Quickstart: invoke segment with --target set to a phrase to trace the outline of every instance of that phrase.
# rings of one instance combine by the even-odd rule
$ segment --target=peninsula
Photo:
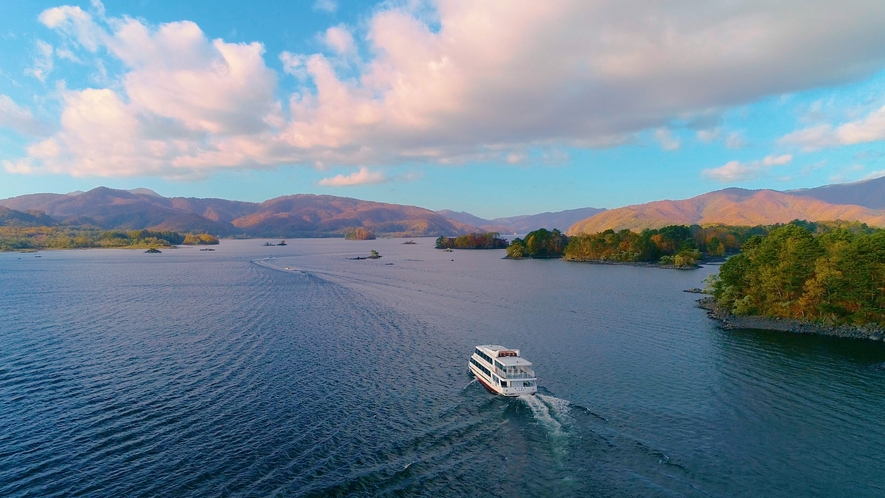
[[[862,224],[822,224],[797,221],[774,229],[767,236],[753,236],[743,244],[740,253],[728,259],[717,274],[708,278],[708,287],[713,297],[700,301],[700,305],[710,311],[710,316],[721,321],[726,328],[758,328],[877,339],[885,338],[885,230],[870,228]]]

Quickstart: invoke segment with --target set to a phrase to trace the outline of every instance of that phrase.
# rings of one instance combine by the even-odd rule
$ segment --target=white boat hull
[[[528,387],[523,386],[509,387],[504,387],[495,383],[476,367],[472,364],[468,362],[468,367],[470,371],[483,386],[492,393],[510,397],[535,394],[537,390],[535,379],[530,379],[533,385]],[[509,381],[516,382],[522,383],[521,381]]]

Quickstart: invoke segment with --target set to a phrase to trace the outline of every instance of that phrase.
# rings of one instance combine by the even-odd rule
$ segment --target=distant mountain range
[[[444,217],[424,208],[321,195],[296,195],[280,197],[259,203],[213,199],[183,198],[166,198],[146,189],[127,191],[100,187],[84,193],[60,194],[35,194],[0,200],[0,206],[20,212],[45,213],[55,224],[89,226],[108,230],[115,229],[133,230],[142,229],[205,232],[222,236],[241,235],[267,237],[308,237],[341,236],[347,230],[359,227],[367,228],[379,235],[410,237],[466,234],[477,228]],[[21,213],[15,219],[24,219]],[[39,224],[47,224],[45,219]]]
[[[814,198],[831,204],[852,205],[857,205],[873,209],[885,209],[885,176],[879,178],[846,184],[836,184],[807,189],[786,191],[787,194]]]
[[[457,212],[450,210],[436,211],[447,218],[478,227],[486,231],[493,231],[505,234],[524,234],[539,228],[545,228],[550,230],[557,228],[564,231],[577,222],[605,211],[605,209],[588,207],[557,212],[547,212],[539,214],[497,218],[490,220],[480,218],[465,212]]]
[[[14,210],[0,206],[0,226],[24,227],[45,226],[57,223],[52,218],[39,211],[35,212],[25,212]]]
[[[145,229],[211,233],[218,236],[297,237],[342,236],[345,231],[359,227],[368,228],[380,236],[420,237],[425,236],[451,236],[478,231],[494,231],[504,234],[523,234],[539,228],[567,230],[569,234],[594,233],[606,230],[657,228],[673,224],[767,225],[801,219],[812,221],[860,221],[873,226],[885,226],[885,182],[884,178],[784,192],[730,188],[678,201],[665,200],[608,210],[591,208],[483,220],[469,213],[447,210],[436,212],[419,207],[375,202],[335,196],[303,194],[279,197],[259,203],[207,198],[164,197],[148,189],[121,190],[99,187],[89,191],[64,194],[33,194],[0,200],[0,225],[21,227],[61,225],[130,230]]]
[[[718,224],[751,226],[784,223],[797,219],[812,221],[826,221],[839,220],[864,222],[872,226],[885,226],[885,177],[876,179],[848,184],[832,185],[796,191],[780,192],[772,190],[749,190],[737,188],[730,188],[705,194],[688,199],[675,201],[665,200],[608,210],[574,224],[568,229],[568,234],[595,233],[608,229],[620,230],[625,229],[637,230],[660,227],[673,224]]]

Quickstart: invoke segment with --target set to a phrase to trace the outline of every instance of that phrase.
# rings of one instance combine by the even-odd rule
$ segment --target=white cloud
[[[319,181],[319,185],[336,187],[375,184],[384,183],[388,181],[387,177],[381,172],[371,172],[365,167],[360,167],[359,171],[346,176],[341,174],[335,176],[331,178],[325,178]]]
[[[441,0],[437,4],[438,29],[406,9],[381,10],[368,22],[367,42],[374,57],[361,67],[358,79],[341,79],[332,64],[321,56],[307,57],[306,67],[317,91],[300,97],[291,107],[293,119],[289,137],[299,137],[298,146],[309,150],[333,148],[332,155],[351,164],[415,160],[457,162],[485,155],[488,151],[550,145],[589,147],[618,145],[640,130],[655,129],[675,118],[752,100],[764,95],[813,86],[823,79],[868,75],[860,67],[871,68],[885,59],[885,47],[867,46],[859,66],[847,66],[844,58],[859,60],[855,43],[868,43],[854,37],[861,32],[885,42],[878,24],[870,21],[868,3],[852,3],[833,31],[809,28],[826,24],[816,16],[827,10],[825,5],[813,5],[799,13],[762,2],[744,2],[741,12],[725,4],[715,4],[700,18],[692,7],[576,2],[477,3]],[[644,10],[645,16],[630,14],[631,10]],[[833,72],[819,73],[826,66]]]
[[[706,143],[710,143],[721,140],[724,146],[729,149],[740,149],[748,146],[741,132],[734,131],[723,135],[723,130],[720,126],[714,128],[702,129],[696,130],[696,136],[699,141]]]
[[[305,56],[292,53],[285,51],[278,56],[283,64],[283,68],[284,72],[293,75],[300,79],[306,79],[308,75],[306,67],[306,62],[307,58]]]
[[[840,144],[855,144],[885,140],[885,105],[883,107],[871,113],[863,119],[841,125],[836,131],[836,135]]]
[[[725,146],[730,149],[740,149],[746,147],[747,144],[741,133],[737,132],[732,132],[727,135],[724,141]]]
[[[528,155],[524,152],[513,152],[509,154],[508,153],[505,159],[508,164],[521,164],[525,163],[528,159]]]
[[[78,63],[82,63],[82,60],[73,53],[70,49],[62,48],[55,48],[55,55],[62,59],[68,60],[72,62]]]
[[[40,22],[61,34],[70,47],[88,51],[101,67],[122,68],[122,74],[109,74],[102,88],[71,90],[63,94],[62,130],[48,141],[35,144],[27,158],[30,170],[68,171],[84,175],[144,174],[176,177],[205,175],[222,168],[268,168],[282,164],[375,165],[420,162],[447,164],[480,159],[506,162],[509,155],[546,148],[611,146],[628,142],[640,132],[662,128],[672,121],[713,115],[709,111],[755,101],[761,97],[859,79],[885,66],[885,2],[845,0],[834,17],[831,2],[812,0],[801,8],[760,0],[706,3],[700,11],[697,2],[648,3],[635,0],[474,2],[437,0],[429,16],[426,2],[387,2],[364,23],[367,60],[342,68],[321,54],[279,54],[285,72],[306,79],[296,93],[280,97],[276,73],[265,65],[263,45],[209,40],[196,24],[186,21],[151,26],[130,17],[106,18],[99,3],[93,5],[94,16],[72,5],[48,9],[39,16]],[[356,53],[354,36],[340,24],[323,32],[323,41],[339,55]],[[115,136],[126,130],[125,146],[111,150],[91,142],[93,136]],[[863,130],[842,130],[861,141],[876,123],[864,123]],[[332,12],[338,4],[320,1],[314,7]]]
[[[43,127],[39,121],[33,115],[31,111],[18,105],[7,95],[0,94],[0,128],[7,128],[22,134],[36,135],[40,133]]]
[[[654,136],[664,150],[670,151],[680,149],[681,143],[679,139],[673,136],[669,129],[665,128],[658,128],[655,132]]]
[[[778,140],[778,143],[784,145],[795,145],[800,146],[807,150],[812,150],[839,145],[839,141],[835,135],[833,127],[829,125],[816,125],[816,126],[805,128],[788,134]]]
[[[881,141],[885,141],[885,105],[861,119],[843,124],[837,127],[826,124],[818,125],[793,132],[781,138],[779,142],[783,144],[801,146],[806,149],[813,150],[829,147]]]
[[[75,175],[123,176],[160,175],[174,178],[204,176],[219,168],[234,167],[262,167],[279,161],[271,150],[274,126],[284,125],[280,104],[275,98],[276,74],[265,66],[261,44],[230,44],[219,40],[209,41],[195,24],[188,22],[169,23],[152,28],[137,20],[126,18],[108,21],[113,31],[105,31],[78,8],[63,7],[46,11],[40,17],[46,24],[68,32],[78,44],[88,50],[99,49],[89,44],[95,42],[119,59],[127,69],[113,89],[62,90],[61,130],[54,136],[29,147],[27,161],[13,163],[32,171],[66,172]]]
[[[788,154],[777,156],[770,155],[766,157],[762,160],[762,165],[766,167],[789,164],[792,160],[792,155]]]
[[[75,39],[78,43],[91,52],[96,52],[101,45],[106,34],[93,20],[92,16],[75,6],[62,6],[45,10],[38,17],[39,21],[46,26]]]
[[[696,135],[699,140],[705,143],[711,143],[719,139],[721,135],[721,128],[717,127],[716,128],[702,129],[696,131]]]
[[[53,56],[53,46],[42,40],[37,40],[36,45],[37,53],[34,59],[33,66],[25,70],[25,74],[32,76],[45,83],[46,78],[52,70],[54,65]]]
[[[717,168],[705,169],[701,172],[702,176],[721,183],[737,182],[754,180],[764,175],[773,167],[789,164],[792,160],[792,156],[788,154],[779,156],[769,155],[761,160],[744,163],[737,161],[731,161],[722,166]]]
[[[103,4],[100,0],[91,0],[91,4],[93,8],[100,17],[104,17],[105,15],[105,8]]]
[[[337,26],[331,27],[327,29],[324,35],[324,43],[339,55],[353,55],[356,51],[356,46],[353,38],[350,32],[342,23]]]
[[[336,0],[315,0],[313,7],[314,10],[321,10],[330,13],[334,13],[337,9],[338,6]]]

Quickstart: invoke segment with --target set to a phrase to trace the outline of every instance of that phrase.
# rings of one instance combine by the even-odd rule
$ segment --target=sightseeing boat
[[[498,345],[479,345],[475,350],[470,359],[468,366],[471,373],[491,392],[506,396],[517,396],[537,393],[537,383],[531,362],[521,357],[518,349],[511,349]]]

